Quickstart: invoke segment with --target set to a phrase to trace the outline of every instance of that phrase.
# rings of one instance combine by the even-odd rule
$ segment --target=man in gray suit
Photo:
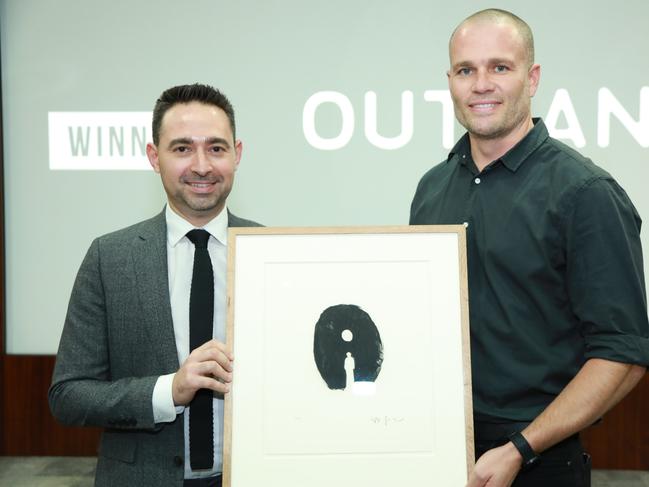
[[[197,84],[169,88],[157,100],[153,115],[153,144],[147,145],[147,155],[154,170],[159,173],[168,199],[167,207],[155,217],[94,240],[80,268],[73,288],[49,394],[50,407],[53,414],[61,423],[103,427],[95,484],[99,486],[219,486],[222,461],[223,394],[228,392],[232,376],[232,355],[225,343],[225,265],[227,226],[259,226],[230,214],[225,206],[241,156],[242,143],[236,139],[233,107],[225,96],[211,87]],[[195,246],[185,234],[196,228],[209,232],[207,244],[214,275],[214,303],[213,338],[189,352],[189,302]],[[195,394],[202,389],[212,390],[214,463],[198,470],[190,464],[188,438],[188,413]]]

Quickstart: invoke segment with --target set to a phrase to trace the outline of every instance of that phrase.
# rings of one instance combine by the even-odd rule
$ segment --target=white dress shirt
[[[167,228],[167,255],[170,299],[175,339],[179,364],[183,364],[189,354],[189,303],[195,246],[185,235],[195,227],[176,213],[167,205],[165,213]],[[189,426],[188,415],[189,407],[176,407],[173,402],[172,391],[172,383],[175,373],[159,377],[154,388],[152,402],[155,423],[174,421],[177,414],[184,414],[185,478],[195,478],[211,476],[222,471],[223,433],[223,399],[215,397],[213,401],[214,425],[214,444],[215,462],[212,469],[195,471],[191,470],[189,460]],[[213,337],[225,343],[226,317],[226,273],[228,217],[226,208],[202,228],[210,233],[208,247],[214,274],[214,318]]]

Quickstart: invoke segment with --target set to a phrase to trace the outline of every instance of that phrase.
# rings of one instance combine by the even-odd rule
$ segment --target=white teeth
[[[497,105],[495,104],[474,104],[473,107],[476,108],[492,108]]]

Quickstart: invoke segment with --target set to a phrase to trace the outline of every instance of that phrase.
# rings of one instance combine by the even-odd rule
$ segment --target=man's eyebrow
[[[230,144],[226,139],[219,137],[178,137],[180,138],[172,139],[169,143],[169,147],[172,147],[176,145],[191,145],[196,142],[203,142],[209,145],[218,144],[223,145],[227,148],[230,148]]]
[[[204,139],[206,143],[211,145],[214,144],[218,144],[223,145],[227,148],[230,148],[230,144],[227,139],[226,139],[219,137],[206,137]]]
[[[513,59],[497,57],[499,58],[491,58],[487,60],[487,64],[491,66],[496,65],[502,65],[500,64],[511,65],[516,63]],[[474,67],[475,63],[470,61],[461,61],[456,63],[452,65],[452,69],[455,70],[462,68],[469,67]]]
[[[460,68],[469,67],[473,67],[474,65],[472,62],[468,61],[461,61],[452,65],[452,69],[455,70]]]
[[[514,64],[514,62],[512,59],[504,58],[492,58],[494,59],[489,59],[489,64],[492,65],[499,65],[503,64],[508,65]]]
[[[174,139],[173,139],[168,143],[169,147],[182,144],[183,145],[189,145],[193,142],[191,138],[187,137],[182,137]]]

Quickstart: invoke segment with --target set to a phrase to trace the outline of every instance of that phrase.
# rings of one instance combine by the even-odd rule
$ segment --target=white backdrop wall
[[[81,0],[0,0],[0,36],[3,104],[6,261],[6,340],[8,353],[55,353],[71,288],[79,264],[93,238],[160,212],[165,200],[158,177],[147,167],[141,148],[147,113],[123,113],[112,117],[110,112],[149,112],[160,92],[174,84],[202,82],[221,88],[236,106],[238,137],[244,141],[244,155],[229,205],[236,214],[270,225],[290,226],[407,224],[411,197],[421,174],[444,158],[451,143],[463,133],[449,110],[446,78],[448,37],[459,21],[478,9],[494,6],[511,10],[529,22],[535,33],[537,58],[542,67],[541,86],[533,105],[535,115],[544,117],[555,136],[576,147],[612,173],[628,192],[642,216],[649,220],[649,65],[647,61],[649,1],[635,0],[614,5],[604,0],[525,2],[512,0],[439,2],[419,0],[379,1],[244,0],[237,2],[210,0],[173,1]],[[84,113],[67,127],[59,124],[61,112],[101,112],[93,118]],[[649,252],[648,231],[643,234],[645,253]]]

